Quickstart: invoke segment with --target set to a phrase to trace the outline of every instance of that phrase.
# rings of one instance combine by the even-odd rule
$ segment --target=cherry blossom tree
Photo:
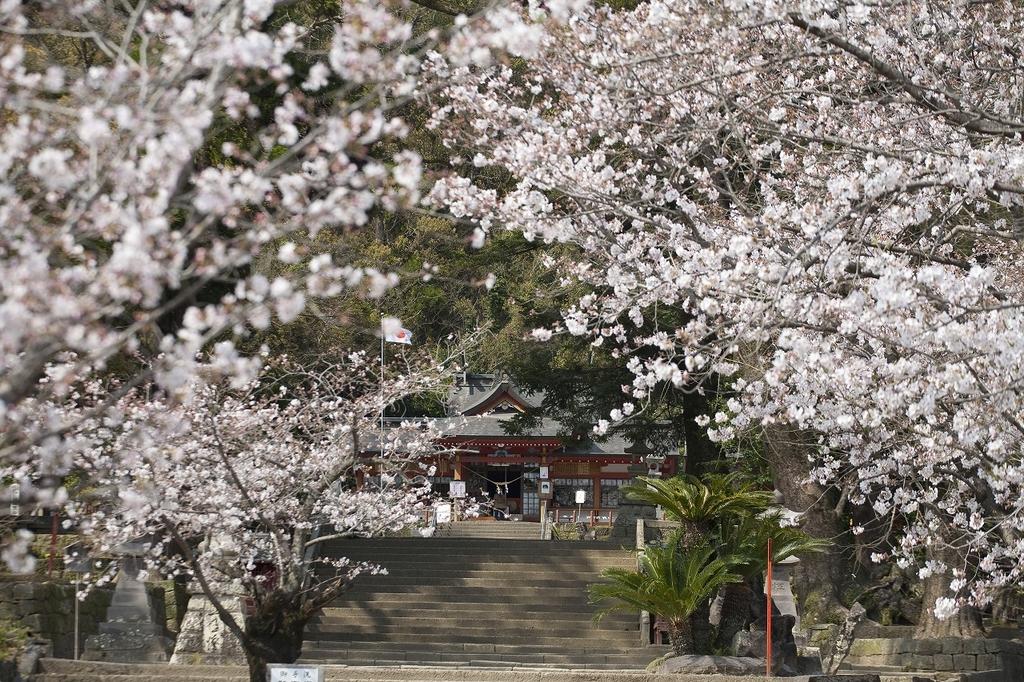
[[[373,536],[421,524],[431,495],[424,461],[443,455],[434,444],[438,435],[423,424],[408,423],[381,429],[381,411],[395,400],[442,389],[450,370],[428,364],[388,373],[382,384],[376,359],[359,352],[311,370],[278,358],[267,363],[254,380],[241,387],[226,381],[196,382],[187,401],[173,401],[138,390],[127,393],[101,418],[80,418],[83,446],[73,465],[95,495],[65,504],[69,522],[97,555],[128,543],[141,544],[149,575],[187,577],[196,583],[246,653],[252,680],[265,680],[267,662],[294,662],[301,652],[304,626],[324,605],[337,598],[360,574],[380,572],[380,567],[318,553],[321,543],[343,537]],[[86,390],[96,400],[105,400],[109,386]],[[110,573],[85,577],[94,584],[110,579]],[[228,599],[242,596],[241,615]]]
[[[134,388],[154,381],[172,402],[190,391],[197,373],[212,368],[244,385],[259,367],[239,350],[233,338],[295,319],[314,299],[345,294],[378,298],[400,280],[397,274],[348,264],[317,249],[318,233],[361,228],[374,216],[418,204],[422,161],[404,142],[410,128],[397,112],[413,95],[424,51],[441,48],[460,64],[531,37],[518,13],[502,10],[457,22],[448,32],[413,28],[410,3],[361,1],[324,3],[266,0],[93,0],[79,3],[2,1],[0,9],[0,343],[0,462],[43,456],[53,479],[74,456],[74,425],[44,412],[92,377],[104,376],[114,365],[130,379],[94,408],[100,414]]]
[[[531,3],[525,13],[545,31],[522,68],[508,62],[470,69],[433,56],[427,70],[446,89],[422,95],[435,104],[434,126],[455,150],[463,150],[462,170],[436,183],[430,198],[458,217],[476,221],[479,241],[495,228],[519,230],[531,239],[579,245],[577,259],[552,265],[591,289],[566,311],[561,328],[536,330],[538,341],[560,330],[612,347],[636,377],[624,390],[623,405],[597,426],[601,432],[642,409],[656,386],[699,392],[710,381],[732,394],[724,408],[703,426],[719,441],[753,429],[764,433],[779,487],[791,506],[819,519],[817,535],[838,534],[843,507],[864,510],[880,540],[872,559],[919,567],[928,584],[929,615],[922,623],[923,634],[975,633],[979,624],[968,605],[984,605],[996,589],[1024,579],[1024,411],[1020,252],[1024,211],[1024,87],[1019,47],[1024,11],[1010,2],[971,3],[817,1],[645,2],[622,12],[580,0]],[[502,189],[474,180],[475,168],[504,168],[513,180]],[[824,590],[832,582],[824,571],[814,577]]]

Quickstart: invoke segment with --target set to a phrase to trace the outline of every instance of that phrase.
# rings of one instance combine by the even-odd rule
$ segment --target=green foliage
[[[780,562],[799,554],[824,551],[827,546],[826,542],[812,538],[797,528],[782,525],[781,515],[771,511],[756,515],[746,514],[737,516],[718,524],[715,534],[715,543],[720,553],[733,558],[735,570],[746,578],[752,578],[763,573],[767,565],[767,546],[771,539],[773,562]]]
[[[64,534],[57,535],[55,544],[51,544],[54,538],[48,533],[45,534],[37,534],[33,539],[30,549],[30,553],[37,558],[34,574],[38,579],[61,581],[73,579],[70,575],[65,575],[65,563],[64,558],[66,550],[69,546],[81,541],[82,537],[78,535]],[[49,569],[51,552],[53,552],[52,573]]]
[[[591,587],[591,598],[596,603],[611,600],[617,609],[637,608],[661,615],[671,625],[673,645],[677,652],[710,653],[715,647],[709,634],[708,601],[721,587],[735,585],[726,592],[717,646],[724,649],[749,617],[749,603],[753,589],[767,563],[767,545],[771,542],[774,562],[778,562],[800,553],[824,550],[825,543],[812,539],[800,530],[783,525],[781,511],[774,508],[772,495],[751,485],[735,474],[707,474],[702,478],[683,476],[667,479],[641,477],[624,489],[629,498],[661,506],[667,517],[681,524],[662,546],[649,546],[641,556],[640,571],[605,571],[605,582]]]
[[[737,517],[744,517],[766,511],[772,502],[772,495],[767,492],[753,489],[741,483],[740,478],[734,474],[721,475],[709,474],[702,480],[692,476],[680,476],[666,479],[646,477],[640,477],[622,490],[629,498],[662,507],[667,517],[673,520],[695,523],[705,523]]]
[[[28,639],[28,630],[16,624],[0,620],[0,661],[6,662],[15,660],[22,649],[25,645]]]
[[[732,572],[732,564],[728,558],[716,556],[716,551],[708,545],[686,548],[681,535],[676,534],[663,546],[651,545],[639,554],[639,570],[607,569],[603,572],[604,581],[590,586],[590,599],[593,604],[604,605],[595,618],[599,620],[608,613],[619,610],[645,610],[659,615],[669,621],[680,621],[689,617],[701,603],[715,594],[723,585],[740,580],[740,576]]]

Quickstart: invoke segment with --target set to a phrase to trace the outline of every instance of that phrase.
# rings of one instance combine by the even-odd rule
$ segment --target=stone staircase
[[[588,603],[587,589],[605,567],[633,565],[633,556],[612,544],[595,542],[550,542],[472,536],[466,537],[401,538],[325,542],[323,555],[377,563],[388,569],[388,575],[361,577],[350,591],[308,625],[301,662],[358,665],[400,665],[490,668],[545,668],[599,670],[640,670],[667,649],[641,646],[637,614],[627,613],[609,615],[599,624],[592,623],[593,609]],[[477,522],[479,526],[516,526],[510,522]]]
[[[665,678],[640,672],[602,671],[494,670],[468,668],[410,667],[353,667],[327,665],[325,669],[325,682],[658,682]],[[30,679],[35,682],[249,682],[248,670],[241,666],[215,666],[152,664],[120,664],[116,663],[75,661],[64,659],[43,659],[41,672]],[[741,678],[710,678],[700,677],[701,682],[742,682]],[[689,682],[686,677],[676,677],[677,682]]]
[[[534,522],[497,521],[479,520],[471,520],[451,523],[439,526],[435,532],[435,537],[482,538],[519,540],[541,540],[541,524]]]

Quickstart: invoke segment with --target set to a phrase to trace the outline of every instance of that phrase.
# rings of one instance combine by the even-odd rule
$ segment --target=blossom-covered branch
[[[1020,139],[1024,93],[1016,45],[1024,14],[1010,3],[871,3],[645,2],[629,12],[578,2],[532,4],[529,13],[546,30],[527,68],[458,69],[438,58],[428,68],[448,83],[433,122],[454,148],[470,150],[472,166],[506,168],[515,181],[503,190],[475,184],[469,172],[442,179],[430,196],[456,215],[477,220],[481,237],[495,226],[522,231],[528,238],[577,244],[581,258],[558,266],[592,287],[564,316],[563,329],[613,347],[635,374],[623,404],[600,428],[622,419],[659,384],[698,392],[709,379],[727,385],[733,397],[706,428],[721,441],[743,431],[781,425],[805,434],[814,462],[813,479],[845,488],[849,501],[866,507],[900,533],[875,560],[895,556],[904,566],[924,561],[923,547],[956,548],[942,565],[956,592],[942,606],[987,600],[991,588],[1020,581],[1023,563],[1024,411],[1024,319],[1019,257],[1024,235],[1024,151]]]

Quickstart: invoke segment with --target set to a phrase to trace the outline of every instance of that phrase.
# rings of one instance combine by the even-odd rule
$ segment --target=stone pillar
[[[106,621],[100,624],[98,634],[89,637],[85,642],[84,660],[136,663],[147,662],[167,662],[173,641],[167,636],[164,616],[158,610],[144,583],[137,578],[143,564],[140,556],[125,555],[120,561],[121,565],[111,603],[107,611]]]
[[[221,665],[246,665],[246,659],[241,644],[223,622],[210,600],[206,597],[197,581],[193,581],[188,585],[189,599],[171,660],[174,664]],[[233,586],[228,583],[216,583],[210,586],[219,602],[231,615],[240,627],[244,627],[243,604],[244,591],[238,586]],[[216,536],[206,538],[203,542],[208,551],[215,551],[225,555],[233,555],[232,544],[229,538]]]
[[[194,582],[189,588],[190,598],[170,662],[176,664],[221,665],[246,665],[246,658],[240,643],[223,622],[211,602]],[[244,623],[242,612],[241,594],[226,594],[218,599],[232,615],[240,626]]]
[[[791,588],[791,579],[793,570],[800,560],[793,556],[773,565],[773,576],[772,599],[775,606],[782,615],[793,615],[795,620],[794,625],[794,630],[800,631],[800,617]]]

